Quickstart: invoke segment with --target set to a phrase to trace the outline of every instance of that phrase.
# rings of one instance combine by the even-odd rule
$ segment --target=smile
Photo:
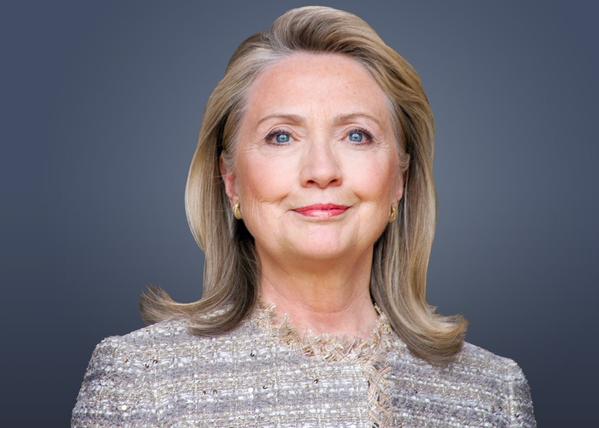
[[[329,218],[338,216],[342,214],[347,211],[350,207],[349,206],[332,204],[316,204],[292,210],[303,216],[317,218]]]

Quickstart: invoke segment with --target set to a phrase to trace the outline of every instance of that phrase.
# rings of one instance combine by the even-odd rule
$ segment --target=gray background
[[[186,173],[195,147],[204,106],[235,47],[250,34],[267,28],[278,15],[303,2],[160,2],[151,1],[37,2],[2,3],[0,32],[2,47],[2,153],[0,166],[2,197],[2,298],[3,424],[66,426],[91,352],[102,337],[126,333],[143,326],[138,313],[138,297],[147,284],[159,284],[181,302],[200,298],[203,257],[187,227],[183,202]],[[519,362],[530,382],[539,426],[573,426],[596,421],[598,344],[597,189],[598,52],[597,7],[590,2],[440,1],[362,2],[320,2],[356,13],[370,23],[386,42],[412,63],[422,77],[437,120],[436,172],[440,216],[430,269],[429,301],[445,314],[463,313],[472,323],[466,340]]]

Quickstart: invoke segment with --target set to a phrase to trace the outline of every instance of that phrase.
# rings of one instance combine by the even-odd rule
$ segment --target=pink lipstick
[[[345,212],[349,207],[349,206],[333,204],[328,203],[326,204],[316,204],[303,207],[293,210],[303,215],[313,217],[331,217],[339,215]]]

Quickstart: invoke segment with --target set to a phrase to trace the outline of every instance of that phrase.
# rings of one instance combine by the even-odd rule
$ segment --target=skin
[[[385,94],[365,68],[355,60],[338,53],[294,53],[265,69],[251,85],[248,95],[248,108],[241,120],[239,138],[234,154],[234,167],[229,171],[222,160],[220,164],[227,194],[232,205],[239,200],[244,223],[254,238],[261,265],[260,298],[267,303],[276,303],[278,316],[288,313],[291,322],[300,332],[325,333],[367,338],[378,319],[369,294],[369,287],[374,244],[388,224],[390,207],[397,204],[403,195],[404,177],[400,174],[398,145],[392,127],[391,115]],[[351,206],[342,215],[330,217],[323,213],[318,217],[305,217],[293,210],[316,203],[332,203]],[[335,122],[335,116],[359,111],[372,116],[375,120],[360,116]],[[276,117],[261,121],[266,115],[293,114],[300,117],[295,119]],[[284,131],[267,141],[266,137],[273,130]],[[365,129],[373,136],[372,140],[365,134],[355,128]]]

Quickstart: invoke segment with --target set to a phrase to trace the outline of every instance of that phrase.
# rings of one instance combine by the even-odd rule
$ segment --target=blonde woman
[[[290,10],[275,21],[270,31],[258,33],[244,41],[232,56],[224,76],[210,96],[187,181],[186,210],[192,233],[205,253],[204,294],[197,303],[176,303],[160,288],[152,287],[142,296],[141,309],[148,326],[125,335],[105,338],[94,349],[72,415],[72,426],[185,426],[236,427],[271,426],[536,426],[530,388],[517,362],[464,341],[468,322],[461,316],[441,316],[426,301],[426,278],[436,219],[436,203],[433,177],[434,125],[430,106],[416,71],[365,22],[353,14],[327,7],[309,6]]]

